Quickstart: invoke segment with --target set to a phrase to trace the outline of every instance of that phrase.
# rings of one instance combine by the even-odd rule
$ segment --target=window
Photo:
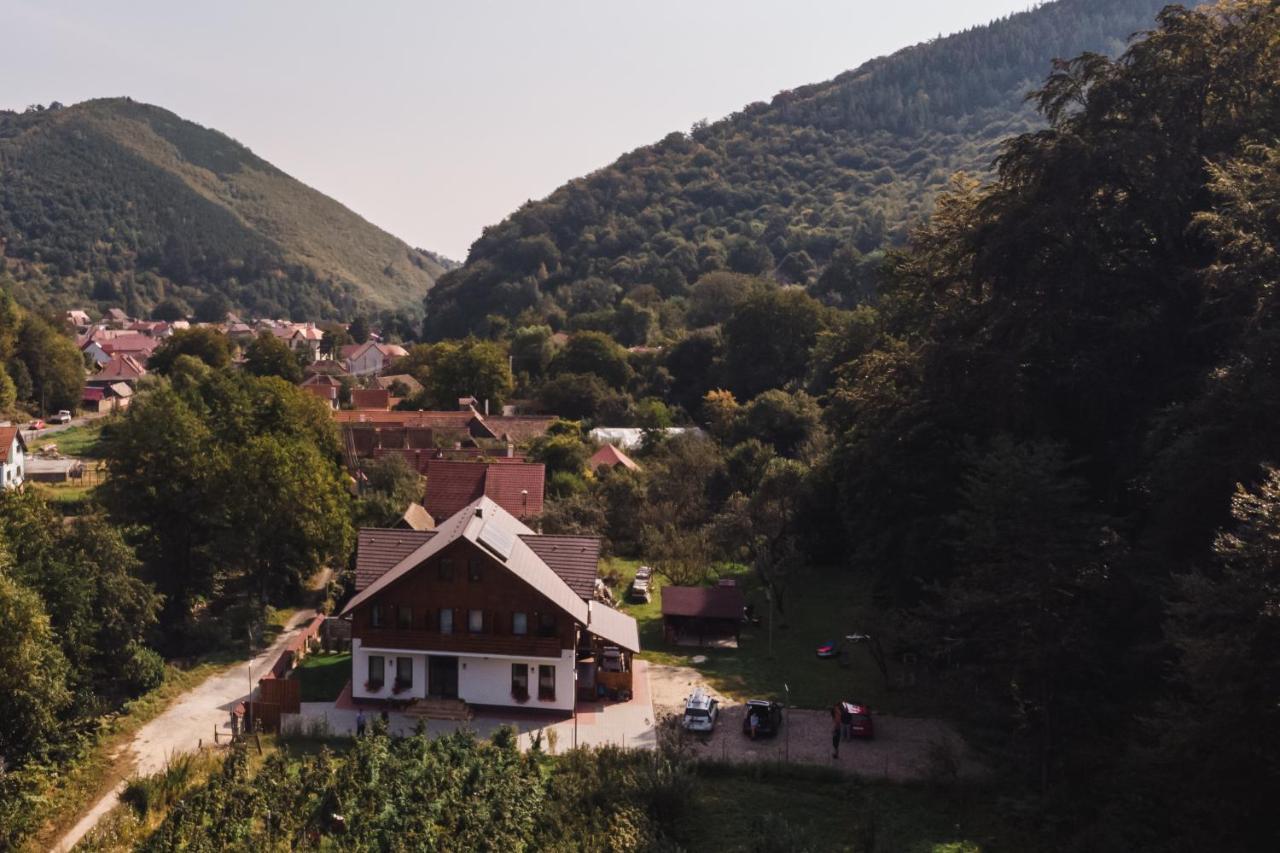
[[[528,618],[527,613],[521,612],[517,612],[512,614],[512,633],[516,635],[526,635],[528,632]]]
[[[441,558],[439,562],[438,571],[439,579],[445,581],[449,581],[453,580],[454,574],[454,561],[450,558]]]
[[[376,628],[384,626],[384,617],[382,605],[378,603],[372,603],[370,610],[370,626]]]
[[[538,695],[540,700],[547,701],[555,701],[555,665],[539,665],[538,690]]]
[[[440,634],[453,634],[453,613],[452,609],[440,609],[439,615],[440,621]]]
[[[550,637],[555,636],[556,630],[556,621],[554,612],[542,612],[538,614],[538,635],[541,637]]]
[[[395,685],[397,689],[403,689],[411,687],[413,682],[413,660],[409,657],[398,657],[396,660],[396,680]]]
[[[511,665],[511,688],[512,696],[518,700],[523,701],[528,698],[528,666],[522,663]]]
[[[474,609],[468,611],[468,630],[473,633],[479,633],[483,631],[483,610]]]
[[[397,627],[401,629],[408,629],[412,628],[412,607],[405,605],[398,606]]]
[[[480,582],[482,579],[482,561],[476,558],[473,558],[468,561],[468,574],[470,582]]]
[[[381,656],[370,656],[368,659],[368,678],[366,687],[371,690],[380,690],[384,682],[385,672],[385,659]]]

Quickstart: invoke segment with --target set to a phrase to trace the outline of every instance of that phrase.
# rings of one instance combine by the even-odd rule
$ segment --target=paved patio
[[[433,738],[466,727],[482,737],[489,737],[501,725],[514,725],[518,731],[520,748],[528,749],[536,732],[542,732],[543,749],[549,749],[548,731],[555,731],[557,752],[568,749],[576,744],[598,746],[609,744],[627,747],[652,748],[656,746],[655,717],[647,662],[638,660],[634,662],[633,698],[625,702],[578,702],[576,718],[514,709],[498,713],[488,709],[477,712],[471,721],[426,720],[426,730]],[[302,702],[300,715],[293,721],[288,714],[284,724],[308,726],[323,720],[332,734],[355,736],[357,712],[362,708],[369,723],[380,716],[382,708],[374,703],[361,703],[351,699],[350,684],[336,702]],[[389,731],[394,735],[411,735],[419,725],[419,717],[391,711],[387,714]]]

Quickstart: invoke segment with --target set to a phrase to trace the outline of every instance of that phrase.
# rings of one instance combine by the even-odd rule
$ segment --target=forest
[[[444,276],[426,298],[426,335],[433,339],[458,336],[459,330],[483,333],[495,322],[607,331],[638,345],[632,315],[649,310],[657,315],[652,337],[700,326],[687,307],[690,286],[708,272],[724,270],[802,285],[829,304],[853,306],[870,296],[864,258],[902,244],[957,171],[986,176],[1003,139],[1037,127],[1040,119],[1024,101],[1050,60],[1089,51],[1114,56],[1132,33],[1148,28],[1163,0],[1063,0],[877,59],[827,82],[780,93],[715,123],[701,123],[625,155],[609,166],[570,183],[485,230],[471,248],[465,266]]]
[[[168,111],[124,98],[0,112],[0,282],[25,306],[42,309],[123,307],[132,316],[145,316],[162,301],[175,305],[188,316],[209,299],[251,315],[313,320],[352,316],[358,306],[369,312],[413,309],[449,262],[431,253],[413,249],[327,197],[298,182],[225,135],[184,120]]]

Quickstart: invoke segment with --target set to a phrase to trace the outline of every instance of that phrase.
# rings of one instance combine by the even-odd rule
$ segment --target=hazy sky
[[[1029,0],[706,0],[623,2],[600,0],[450,1],[219,0],[212,2],[0,0],[0,109],[121,95],[156,104],[234,137],[280,168],[411,243],[461,259],[485,225],[495,223],[528,199],[542,197],[567,180],[605,165],[620,154],[705,118],[714,120],[783,89],[831,78],[867,59],[1030,7]]]

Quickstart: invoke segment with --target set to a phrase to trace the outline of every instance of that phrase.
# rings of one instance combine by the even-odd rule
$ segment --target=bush
[[[155,651],[133,640],[126,648],[121,673],[124,683],[136,694],[148,692],[160,686],[164,682],[165,664],[161,656]]]

